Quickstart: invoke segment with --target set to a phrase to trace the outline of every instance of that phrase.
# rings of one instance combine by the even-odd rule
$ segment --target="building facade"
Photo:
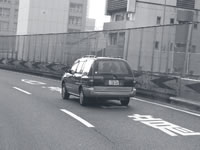
[[[69,32],[77,32],[84,31],[86,22],[87,10],[87,0],[20,0],[19,11],[17,35],[36,34],[58,33]]]
[[[17,28],[17,24],[18,12],[19,0],[0,0],[0,35],[15,35],[16,33]]]
[[[106,14],[111,16],[111,22],[107,23],[104,24],[104,29],[106,30],[115,29],[132,28],[141,27],[152,26],[170,24],[181,23],[195,21],[200,21],[200,17],[199,13],[200,7],[200,1],[198,0],[144,0],[107,0],[106,13]]]
[[[193,59],[197,61],[200,57],[195,54],[200,54],[200,45],[198,41],[200,33],[199,27],[200,17],[200,0],[128,0],[107,0],[106,14],[111,16],[111,22],[104,24],[104,30],[112,30],[109,36],[110,54],[117,53],[129,60],[132,64],[134,69],[141,70],[159,72],[171,72],[186,73],[186,74],[195,72],[198,66],[195,66],[196,63],[189,63],[189,59]],[[119,29],[128,29],[130,28],[137,28],[133,31],[125,32]],[[190,70],[185,66],[190,66],[194,69]],[[128,50],[129,55],[125,56]],[[195,23],[192,25],[186,23],[188,23]],[[149,28],[142,28],[147,27]]]

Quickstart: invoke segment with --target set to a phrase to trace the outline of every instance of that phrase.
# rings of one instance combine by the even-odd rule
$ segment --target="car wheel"
[[[131,98],[125,98],[122,100],[120,100],[122,106],[128,106],[130,99]]]
[[[62,99],[68,99],[70,95],[67,90],[64,82],[62,85],[61,96],[62,94]]]
[[[87,102],[87,101],[82,89],[80,91],[80,103],[82,106],[86,106]]]

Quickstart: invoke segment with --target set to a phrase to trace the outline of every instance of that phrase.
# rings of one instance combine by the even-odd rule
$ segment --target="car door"
[[[65,80],[64,78],[66,86],[66,87],[69,93],[73,93],[74,95],[74,87],[75,89],[74,82],[74,75],[76,72],[79,62],[75,62],[72,66],[70,70],[66,73],[65,74]]]
[[[81,83],[81,79],[83,71],[84,65],[85,65],[85,61],[80,61],[77,68],[76,72],[73,77],[74,83],[74,93],[78,95],[79,95],[79,88]]]

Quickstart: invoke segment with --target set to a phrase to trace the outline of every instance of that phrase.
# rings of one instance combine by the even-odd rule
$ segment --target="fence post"
[[[24,51],[25,43],[25,38],[26,36],[24,34],[23,38],[24,36],[23,40],[23,44],[22,53],[22,61],[24,61],[24,53],[25,49]]]
[[[160,26],[162,27],[161,38],[161,44],[160,49],[159,53],[160,51],[159,55],[160,53],[159,58],[159,66],[158,71],[161,72],[161,68],[162,64],[161,66],[162,62],[162,53],[163,49],[164,45],[163,47],[164,34],[165,30],[165,26]]]
[[[30,42],[31,36],[27,36],[28,40],[28,47],[27,45],[28,49],[27,56],[27,60],[28,62],[30,58],[29,54],[30,56]]]
[[[153,43],[152,56],[151,70],[151,72],[153,72],[154,66],[154,58],[155,48],[155,44],[157,32],[157,28],[155,27],[154,26],[154,30]]]
[[[138,70],[142,69],[140,68],[141,62],[142,48],[143,40],[143,36],[144,28],[142,28],[140,42],[139,52],[138,65]]]
[[[169,28],[168,35],[168,39],[167,52],[166,65],[166,71],[165,69],[166,73],[169,73],[169,55],[171,40],[170,36],[171,34],[171,26],[167,27]]]
[[[127,39],[125,35],[125,39],[126,39],[128,40],[124,40],[127,41],[125,46],[124,47],[125,52],[124,55],[126,60],[128,60],[128,56],[129,46],[130,38],[130,34],[131,30],[129,29],[128,28],[127,33],[128,31]],[[125,31],[125,32],[126,32],[126,31]]]
[[[20,36],[16,36],[17,39],[15,45],[16,45],[15,49],[16,47],[15,52],[15,60],[18,60],[19,56],[18,58],[19,52],[19,46]]]
[[[33,60],[34,63],[36,60],[35,56],[36,58],[36,53],[37,41],[38,37],[37,39],[37,35],[34,36],[35,38],[34,42],[35,40],[34,47]]]
[[[49,36],[51,35],[46,35],[48,36],[47,40],[48,38],[47,45],[47,52],[46,59],[46,63],[48,63],[48,59],[49,55],[48,57],[49,53]]]
[[[186,50],[185,54],[184,67],[184,73],[187,74],[188,74],[189,70],[189,62],[190,56],[189,52],[190,54],[189,50],[190,52],[191,40],[192,36],[193,24],[189,24],[188,34],[187,39]]]

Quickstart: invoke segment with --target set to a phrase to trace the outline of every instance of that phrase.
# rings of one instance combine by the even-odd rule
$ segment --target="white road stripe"
[[[60,109],[61,111],[69,115],[77,120],[86,126],[90,128],[93,127],[94,127],[94,126],[85,120],[76,115],[71,112],[64,109]]]
[[[28,95],[31,95],[31,93],[21,89],[17,87],[12,87],[15,89],[24,93]]]
[[[162,107],[168,108],[174,110],[181,112],[182,112],[192,115],[199,117],[200,117],[200,114],[191,112],[184,110],[172,107],[165,105],[152,102],[151,102],[137,98],[133,97],[132,99],[143,102],[155,105]]]
[[[193,79],[187,78],[180,78],[183,80],[192,81],[196,82],[200,82],[200,80]]]

